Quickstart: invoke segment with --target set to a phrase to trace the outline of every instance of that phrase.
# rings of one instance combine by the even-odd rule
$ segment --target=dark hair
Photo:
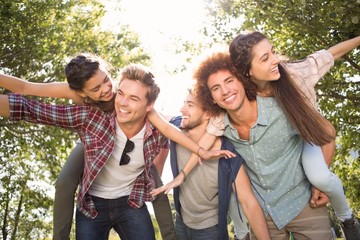
[[[76,91],[82,91],[86,82],[95,75],[98,70],[103,66],[103,70],[107,72],[109,65],[101,58],[93,54],[87,53],[83,53],[78,55],[71,59],[69,63],[66,65],[65,70],[66,77],[70,88]]]
[[[307,97],[303,93],[290,77],[281,63],[279,64],[280,80],[268,82],[273,90],[273,95],[283,110],[295,129],[297,130],[302,138],[307,141],[319,145],[323,145],[334,139],[334,134],[329,129],[329,123],[312,105]],[[244,78],[244,81],[249,83],[254,88],[259,91],[257,86],[251,79],[249,72],[251,67],[251,63],[253,59],[253,47],[266,38],[266,36],[259,32],[253,32],[245,34],[241,34],[235,37],[231,43],[229,49],[231,58],[236,68]]]
[[[250,101],[256,100],[256,89],[249,85],[249,83],[243,81],[243,78],[236,69],[231,60],[229,53],[225,52],[219,52],[211,55],[201,62],[199,66],[194,73],[193,77],[196,81],[194,87],[194,91],[197,96],[200,96],[199,100],[204,107],[204,110],[209,111],[212,115],[217,115],[225,110],[221,108],[216,104],[214,102],[207,84],[209,76],[219,71],[223,70],[227,70],[231,72],[244,86],[246,95]]]
[[[112,66],[100,57],[90,53],[81,53],[70,60],[70,62],[66,65],[65,70],[66,77],[70,88],[76,91],[82,91],[84,87],[86,82],[94,76],[100,68],[107,73],[109,68]],[[84,102],[90,105],[94,105],[103,111],[110,111],[114,109],[114,98],[109,101],[95,101],[86,96]]]
[[[120,82],[124,79],[139,81],[143,84],[148,88],[148,91],[146,97],[148,101],[148,104],[155,102],[160,92],[160,89],[156,83],[155,84],[154,76],[151,72],[147,70],[144,66],[136,64],[130,64],[121,70],[121,75]]]

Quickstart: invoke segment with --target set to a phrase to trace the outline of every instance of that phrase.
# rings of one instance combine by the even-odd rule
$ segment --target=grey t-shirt
[[[181,207],[181,213],[184,223],[189,227],[195,229],[202,229],[211,227],[218,224],[218,160],[207,160],[200,166],[195,167],[191,173],[187,177],[185,182],[180,187],[179,195]],[[191,152],[179,145],[176,145],[178,164],[179,169],[182,169],[190,156]]]

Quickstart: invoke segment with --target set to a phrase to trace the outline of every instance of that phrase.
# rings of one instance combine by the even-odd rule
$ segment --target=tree
[[[336,1],[332,0],[321,1],[313,0],[303,0],[299,1],[287,0],[277,0],[273,1],[261,0],[210,0],[208,4],[209,13],[212,17],[211,26],[204,29],[204,33],[215,42],[224,41],[229,43],[233,37],[241,31],[248,30],[258,30],[266,34],[277,49],[278,52],[283,53],[291,59],[301,59],[307,56],[311,52],[329,47],[347,39],[360,35],[360,2],[355,0]],[[337,129],[337,141],[338,147],[336,153],[335,160],[332,165],[332,169],[343,181],[347,197],[353,209],[360,217],[360,203],[358,199],[360,195],[360,150],[359,146],[360,138],[359,130],[360,120],[359,106],[360,102],[359,76],[360,66],[360,60],[359,49],[356,49],[339,60],[328,74],[317,85],[318,102],[321,110]]]
[[[69,58],[80,52],[91,52],[98,54],[118,68],[122,67],[130,62],[139,62],[147,64],[150,58],[141,47],[137,36],[129,30],[127,26],[120,26],[117,33],[102,30],[99,24],[104,13],[104,7],[100,1],[88,0],[80,0],[58,1],[54,0],[44,1],[32,0],[20,1],[0,0],[0,40],[1,44],[0,53],[0,71],[35,82],[48,82],[64,80],[64,67]],[[35,239],[44,238],[51,233],[52,194],[48,191],[53,190],[54,182],[61,166],[78,137],[74,133],[52,127],[39,126],[22,123],[13,123],[5,119],[0,119],[0,162],[2,166],[0,170],[0,205],[1,213],[0,218],[3,239]],[[68,103],[63,100],[57,100],[58,103]],[[52,99],[41,99],[45,101],[56,101]]]

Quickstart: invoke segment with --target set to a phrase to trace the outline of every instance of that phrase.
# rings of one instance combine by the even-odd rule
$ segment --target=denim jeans
[[[177,213],[176,215],[175,228],[177,240],[219,240],[218,227],[218,225],[203,229],[192,229],[185,225],[181,218],[179,214]]]
[[[123,197],[116,199],[105,199],[92,196],[92,198],[95,204],[98,215],[94,220],[83,215],[80,211],[76,210],[76,240],[108,240],[110,230],[113,228],[119,235],[122,240],[137,240],[141,239],[148,240],[155,240],[155,234],[150,216],[145,203],[140,209],[134,209],[129,206],[127,202],[128,196]]]

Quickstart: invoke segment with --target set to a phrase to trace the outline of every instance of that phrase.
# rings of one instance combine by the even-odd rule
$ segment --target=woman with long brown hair
[[[333,65],[334,61],[360,44],[360,37],[354,38],[336,45],[328,49],[315,52],[303,60],[294,62],[281,61],[274,48],[265,35],[259,32],[253,32],[245,34],[241,34],[235,37],[231,43],[229,49],[232,60],[244,82],[248,83],[257,95],[264,97],[274,97],[283,110],[286,116],[305,142],[302,157],[302,164],[307,177],[312,185],[328,195],[335,212],[341,223],[346,239],[360,239],[360,225],[355,226],[356,220],[346,200],[341,181],[337,176],[328,169],[335,150],[335,131],[331,124],[316,110],[316,95],[314,87],[319,80]]]

